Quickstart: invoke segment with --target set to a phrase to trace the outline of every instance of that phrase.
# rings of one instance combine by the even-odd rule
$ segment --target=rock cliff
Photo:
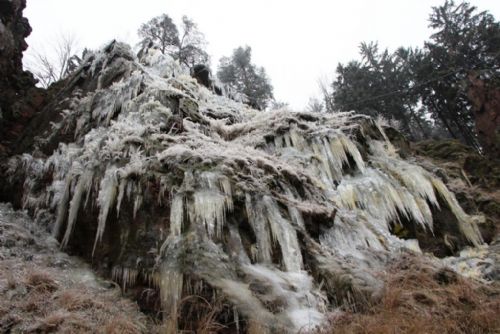
[[[126,44],[112,42],[101,51],[89,53],[80,68],[69,77],[50,105],[34,119],[20,138],[16,155],[3,164],[4,181],[0,184],[4,198],[29,211],[38,223],[49,228],[65,250],[90,260],[101,274],[112,277],[137,300],[145,312],[162,312],[166,330],[186,329],[210,313],[230,331],[243,330],[250,332],[297,331],[324,323],[326,314],[333,308],[360,310],[381,298],[385,286],[381,275],[389,264],[406,254],[428,258],[435,268],[449,264],[478,279],[487,279],[491,271],[491,258],[471,263],[458,254],[467,247],[486,249],[478,225],[483,218],[465,213],[431,161],[421,162],[407,153],[404,159],[391,141],[393,130],[382,121],[351,113],[323,114],[282,110],[259,112],[233,100],[214,94],[196,81],[172,59],[153,48],[143,50],[138,59]],[[209,310],[199,300],[215,306]]]

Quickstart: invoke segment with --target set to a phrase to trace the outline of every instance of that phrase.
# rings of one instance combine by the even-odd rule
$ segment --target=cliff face
[[[499,161],[500,153],[500,89],[499,87],[479,78],[476,74],[471,74],[469,77],[469,85],[467,93],[469,99],[472,103],[475,117],[476,130],[481,144],[486,154],[492,159]]]
[[[215,94],[201,86],[172,60],[154,49],[143,50],[139,59],[124,44],[113,42],[101,51],[88,55],[81,66],[67,81],[47,110],[35,118],[24,134],[17,149],[25,154],[12,157],[3,167],[2,193],[17,205],[28,210],[40,224],[45,224],[68,251],[92,260],[97,270],[112,277],[137,299],[143,310],[162,312],[166,330],[187,329],[211,312],[218,322],[228,324],[230,330],[244,329],[250,332],[295,331],[321,324],[328,310],[337,307],[358,310],[380,298],[384,284],[381,276],[388,264],[405,254],[428,259],[435,267],[448,263],[482,280],[489,275],[488,259],[472,265],[457,255],[466,246],[485,247],[477,225],[481,218],[466,214],[440,177],[433,172],[432,163],[424,168],[410,155],[404,160],[392,144],[382,121],[350,113],[324,114],[290,112],[286,110],[258,112],[242,104]],[[206,300],[214,307],[209,309],[198,300]],[[436,257],[424,256],[423,252],[433,253]]]
[[[35,87],[35,81],[32,75],[28,72],[23,71],[22,64],[22,53],[27,47],[25,39],[32,31],[27,19],[22,16],[22,12],[26,5],[26,0],[0,0],[0,155],[7,153],[20,134],[23,130],[24,126],[40,107],[43,101],[44,95],[43,91]]]

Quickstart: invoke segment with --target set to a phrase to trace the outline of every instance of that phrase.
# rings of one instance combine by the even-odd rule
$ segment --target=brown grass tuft
[[[94,309],[98,308],[102,308],[102,304],[93,300],[85,291],[81,291],[76,289],[68,289],[70,290],[65,290],[58,294],[56,298],[59,305],[63,308],[69,311],[83,310],[92,308]]]
[[[128,319],[121,316],[112,318],[108,323],[105,324],[104,329],[104,334],[138,334],[142,333],[141,327],[136,324]]]
[[[500,333],[500,311],[499,286],[489,286],[468,280],[447,269],[437,270],[415,258],[406,258],[391,267],[385,280],[385,288],[381,301],[370,309],[360,313],[348,312],[337,313],[332,315],[329,321],[329,325],[317,332],[322,334],[331,333],[348,333],[359,334],[372,333],[376,334],[395,333],[427,333],[431,334],[462,333],[478,334],[483,333]]]
[[[56,282],[48,272],[42,271],[29,271],[26,276],[26,285],[31,288],[40,291],[46,291],[51,292],[57,290],[58,286]]]

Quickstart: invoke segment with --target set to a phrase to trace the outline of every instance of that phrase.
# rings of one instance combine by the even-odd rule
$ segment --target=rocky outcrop
[[[468,78],[469,80],[467,95],[472,104],[475,118],[475,125],[479,140],[485,152],[489,157],[500,161],[500,86],[494,84],[490,81],[483,80],[475,73],[471,73]]]
[[[26,0],[0,0],[0,155],[4,155],[10,151],[12,143],[16,141],[19,135],[28,121],[38,111],[44,100],[44,91],[35,87],[35,80],[32,75],[28,72],[23,71],[22,62],[22,53],[27,47],[25,39],[32,31],[27,19],[22,16],[22,12],[26,5]]]
[[[457,199],[467,212],[484,215],[484,220],[479,225],[486,242],[491,243],[496,239],[500,239],[500,163],[486,156],[478,154],[475,150],[454,140],[432,141],[423,141],[412,145],[415,155],[425,157],[420,163],[428,169],[440,175],[449,188],[455,193]]]
[[[143,310],[161,312],[167,331],[173,333],[179,328],[195,331],[194,324],[212,312],[216,322],[228,324],[228,331],[246,330],[250,332],[295,332],[321,323],[327,310],[334,307],[358,309],[379,298],[384,285],[379,275],[391,260],[404,254],[430,252],[440,257],[455,256],[466,246],[480,246],[482,239],[474,218],[466,213],[437,174],[400,155],[391,142],[385,125],[368,117],[351,113],[324,114],[281,110],[263,113],[223,96],[219,96],[202,86],[174,61],[154,49],[145,50],[137,59],[126,45],[114,42],[102,50],[88,55],[79,69],[61,86],[49,108],[35,118],[25,133],[19,153],[3,164],[2,194],[47,226],[65,249],[92,261],[97,270],[113,278],[137,299]],[[429,257],[439,265],[439,258]]]

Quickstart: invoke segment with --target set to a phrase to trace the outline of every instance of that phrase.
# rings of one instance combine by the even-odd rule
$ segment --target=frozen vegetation
[[[246,329],[255,333],[274,329],[294,332],[321,324],[326,310],[347,305],[354,307],[363,300],[378,298],[383,284],[377,275],[390,259],[406,252],[423,253],[417,235],[403,236],[398,230],[418,230],[429,238],[445,238],[450,229],[458,247],[481,246],[482,240],[473,217],[464,212],[453,195],[439,178],[413,161],[402,159],[389,139],[382,121],[351,113],[321,114],[283,110],[258,112],[232,99],[216,95],[196,82],[177,63],[154,48],[143,50],[139,59],[124,44],[112,43],[103,50],[89,55],[74,76],[95,83],[95,89],[74,89],[68,97],[60,120],[45,137],[36,138],[40,151],[11,158],[11,175],[21,170],[25,174],[22,203],[39,221],[53,221],[52,231],[64,247],[74,247],[109,267],[109,274],[125,288],[138,284],[148,284],[160,290],[164,321],[168,330],[174,332],[177,327],[180,301],[189,294],[200,294],[208,289],[232,305],[234,321],[245,319]],[[73,139],[62,142],[52,154],[43,154],[41,147],[62,134]],[[435,259],[437,265],[460,263],[459,258]],[[448,222],[436,218],[436,212],[449,212]]]

